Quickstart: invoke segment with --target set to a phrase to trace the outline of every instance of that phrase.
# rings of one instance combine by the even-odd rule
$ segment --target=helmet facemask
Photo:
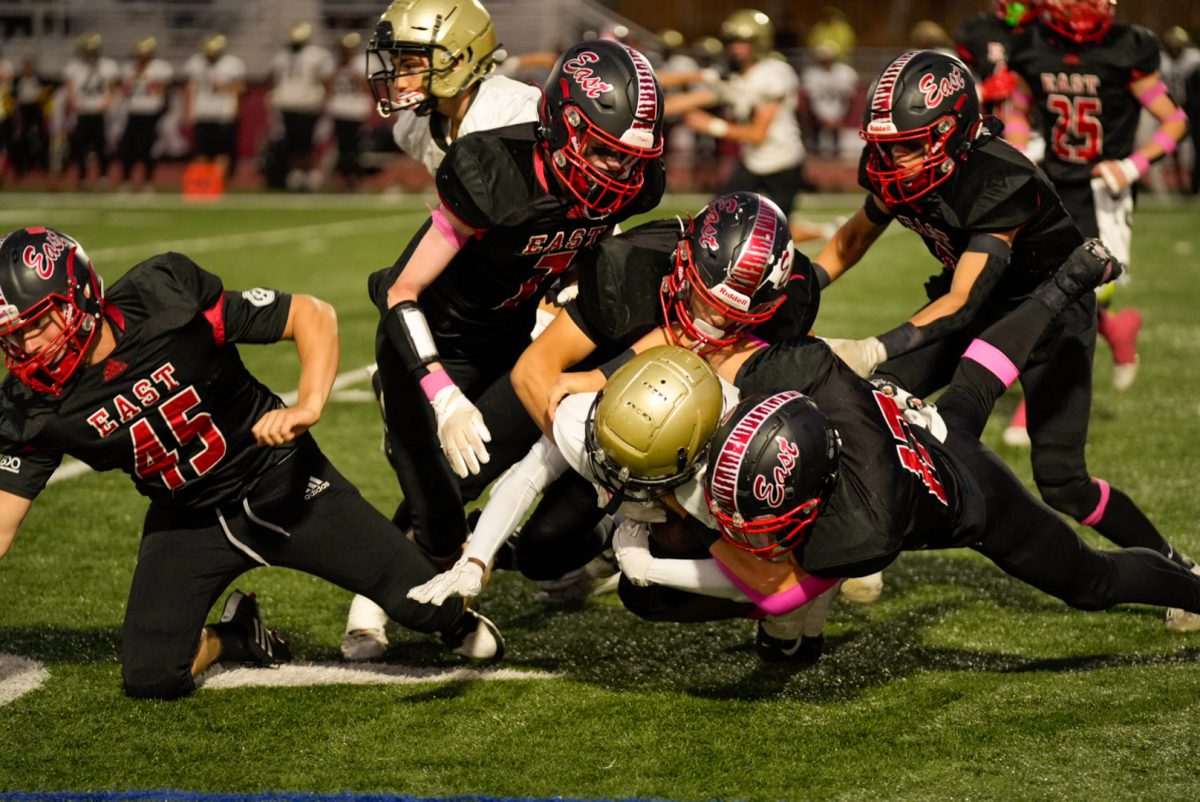
[[[1115,0],[1042,0],[1042,20],[1051,30],[1078,44],[1099,41],[1105,37],[1112,25],[1116,4]]]
[[[376,102],[376,108],[381,117],[386,118],[397,111],[411,111],[419,116],[427,116],[435,110],[438,100],[431,89],[434,73],[434,46],[399,46],[388,50],[371,48],[368,52],[367,69],[367,79]],[[420,89],[397,90],[396,79],[412,75],[423,76]],[[402,68],[401,62],[415,57],[422,61],[421,67]]]
[[[706,500],[724,539],[736,548],[766,559],[773,560],[783,558],[805,541],[807,529],[817,518],[822,502],[820,498],[808,499],[786,512],[776,516],[762,517],[747,522],[738,511],[728,515],[711,497],[706,485]]]
[[[0,309],[0,342],[8,371],[20,381],[36,391],[58,396],[79,368],[98,330],[97,317],[84,311],[68,297],[56,293],[47,296],[23,312],[18,312],[13,305]],[[54,324],[61,330],[51,343],[36,353],[25,352],[23,342],[46,327]],[[83,293],[90,294],[92,288],[84,288]]]
[[[603,217],[621,209],[643,189],[645,164],[662,154],[662,143],[653,144],[653,137],[645,136],[646,132],[630,129],[623,138],[647,140],[645,146],[632,144],[610,134],[591,122],[578,106],[567,104],[561,116],[566,135],[565,146],[550,153],[549,165],[562,186],[585,208],[588,217]]]
[[[954,170],[955,163],[946,145],[957,129],[957,122],[953,116],[946,116],[928,126],[919,129],[894,133],[872,133],[869,128],[861,133],[869,148],[866,169],[868,176],[884,201],[890,205],[908,203],[923,196],[948,179]],[[923,154],[912,158],[895,158],[896,148]]]

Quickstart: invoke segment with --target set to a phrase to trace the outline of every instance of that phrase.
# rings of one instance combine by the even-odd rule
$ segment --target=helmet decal
[[[640,148],[654,147],[656,122],[661,116],[659,97],[659,85],[652,67],[643,54],[625,45],[622,45],[632,61],[637,84],[637,99],[634,116],[630,129],[620,137],[622,141]]]
[[[880,76],[876,85],[875,93],[872,97],[870,107],[872,113],[875,117],[886,115],[883,120],[873,119],[869,128],[872,133],[895,133],[895,127],[890,118],[890,114],[894,103],[893,94],[899,76],[903,69],[920,51],[911,51],[899,57],[890,64]],[[884,127],[876,128],[877,123]]]
[[[782,436],[776,436],[777,456],[778,464],[771,469],[770,476],[760,473],[754,479],[752,489],[755,498],[776,509],[781,506],[786,497],[787,482],[797,463],[799,448],[795,442]]]
[[[762,401],[744,415],[733,428],[709,470],[708,478],[710,491],[713,500],[726,509],[737,509],[737,487],[743,461],[756,434],[767,420],[788,401],[801,396],[797,391],[786,391],[771,396]],[[765,500],[765,478],[761,473],[754,479],[754,494],[761,500]],[[794,455],[799,453],[794,443],[789,443]],[[781,498],[770,506],[777,507],[783,502]],[[760,481],[764,488],[760,497]]]
[[[563,71],[572,77],[588,97],[597,98],[600,94],[613,91],[614,87],[611,83],[604,81],[602,77],[596,75],[593,69],[587,65],[597,63],[600,59],[593,51],[583,51],[563,63]]]
[[[935,108],[947,97],[964,88],[966,83],[961,69],[957,65],[952,67],[948,75],[939,80],[937,76],[928,72],[921,76],[918,82],[918,87],[924,94],[926,107],[931,109]]]

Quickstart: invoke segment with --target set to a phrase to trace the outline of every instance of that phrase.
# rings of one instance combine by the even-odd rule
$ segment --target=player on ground
[[[1006,142],[993,135],[992,118],[981,119],[973,80],[961,60],[934,51],[909,51],[889,64],[872,87],[861,133],[866,142],[859,181],[869,192],[866,202],[812,261],[833,280],[857,263],[893,219],[919,234],[944,270],[925,285],[931,301],[906,322],[877,337],[837,344],[835,349],[863,377],[876,372],[921,397],[946,385],[963,351],[977,333],[1018,306],[1034,287],[1056,270],[1083,240],[1044,173]],[[1021,377],[1028,404],[1034,478],[1043,499],[1051,506],[1092,528],[1119,545],[1149,547],[1190,567],[1192,561],[1175,551],[1127,495],[1088,473],[1085,452],[1091,407],[1091,371],[1096,329],[1095,300],[1086,298],[1069,305],[1046,334]]]
[[[75,240],[47,228],[26,228],[0,239],[0,339],[9,373],[0,390],[0,445],[7,469],[0,473],[0,555],[7,551],[32,503],[67,454],[99,470],[122,469],[150,500],[124,621],[121,654],[125,692],[135,697],[178,698],[194,690],[194,677],[214,661],[283,662],[291,656],[284,642],[263,628],[252,596],[233,594],[220,624],[205,626],[205,616],[231,581],[252,568],[271,564],[302,570],[378,600],[396,620],[419,632],[438,632],[451,650],[469,657],[498,657],[503,644],[490,622],[459,604],[438,608],[413,604],[404,593],[435,573],[419,551],[329,463],[308,431],[320,418],[337,370],[339,345],[333,308],[315,298],[267,290],[225,291],[220,280],[177,253],[160,254],[133,268],[105,293],[87,255]],[[301,365],[298,401],[288,407],[243,367],[236,343],[269,343],[294,339]]]

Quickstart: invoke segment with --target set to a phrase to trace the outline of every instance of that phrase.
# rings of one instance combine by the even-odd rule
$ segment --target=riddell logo
[[[104,382],[111,381],[123,373],[128,368],[128,364],[122,362],[114,359],[110,359],[105,363],[103,377]]]
[[[306,501],[311,500],[322,493],[330,487],[330,482],[322,480],[316,477],[310,477],[304,497]]]

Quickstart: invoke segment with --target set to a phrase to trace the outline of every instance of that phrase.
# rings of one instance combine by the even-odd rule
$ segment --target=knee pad
[[[1083,522],[1096,514],[1102,498],[1101,486],[1095,480],[1085,476],[1058,483],[1038,481],[1037,485],[1042,498],[1048,505],[1078,521]]]

